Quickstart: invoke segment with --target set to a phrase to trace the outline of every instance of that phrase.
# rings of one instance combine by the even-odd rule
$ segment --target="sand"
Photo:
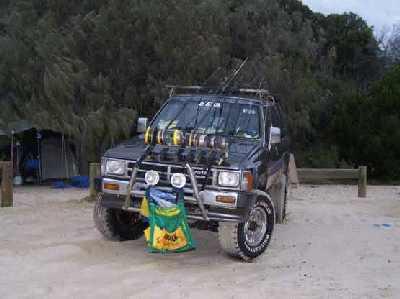
[[[357,199],[356,186],[314,186],[306,185],[292,190],[288,207],[289,215],[287,223],[276,226],[272,243],[266,253],[252,263],[244,263],[228,257],[220,250],[215,233],[194,230],[194,237],[199,245],[196,251],[182,254],[161,255],[147,253],[143,238],[138,241],[118,242],[105,241],[95,229],[92,220],[92,203],[79,200],[87,195],[86,191],[72,189],[56,190],[45,187],[22,187],[16,189],[15,208],[0,208],[0,298],[241,298],[400,298],[400,187],[369,187],[368,199]]]

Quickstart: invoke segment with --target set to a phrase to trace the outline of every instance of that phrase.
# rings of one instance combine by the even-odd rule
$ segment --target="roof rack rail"
[[[217,91],[217,90],[223,94],[225,93],[229,93],[250,94],[257,95],[258,97],[273,101],[274,101],[274,98],[269,91],[270,90],[262,89],[241,88],[235,89],[228,89],[223,92],[222,92],[217,88],[207,87],[196,85],[191,86],[171,85],[165,85],[167,86],[165,87],[169,89],[169,95],[171,96],[175,94],[176,90],[196,91],[197,92],[203,91],[206,92],[213,92]]]
[[[209,91],[210,89],[203,86],[196,85],[190,86],[172,85],[166,85],[166,88],[169,89],[170,96],[174,95],[176,90],[201,91]]]

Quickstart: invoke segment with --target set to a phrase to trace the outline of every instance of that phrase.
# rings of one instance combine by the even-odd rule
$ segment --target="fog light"
[[[218,195],[217,197],[216,195],[216,201],[221,203],[230,204],[235,204],[235,197],[231,196]]]
[[[158,184],[159,180],[159,176],[158,172],[152,170],[145,172],[145,180],[146,184],[153,186]]]
[[[104,189],[115,191],[118,191],[119,189],[119,185],[114,183],[104,183],[103,188]]]
[[[174,173],[171,177],[171,185],[176,188],[183,188],[185,186],[186,182],[186,176],[184,174],[180,173]]]

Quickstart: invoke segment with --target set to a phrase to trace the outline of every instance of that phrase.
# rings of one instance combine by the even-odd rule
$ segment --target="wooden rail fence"
[[[358,197],[365,198],[367,195],[367,166],[361,166],[357,169],[328,169],[306,168],[297,168],[294,161],[294,157],[291,157],[291,161],[289,167],[289,178],[292,183],[297,184],[303,182],[317,181],[326,180],[338,180],[351,179],[358,180]],[[100,176],[100,163],[90,163],[90,185],[89,190],[90,198],[94,199],[96,197],[95,180],[94,182],[95,177]]]
[[[13,172],[12,163],[9,161],[0,161],[1,183],[1,185],[0,190],[1,188],[0,197],[0,207],[12,207],[13,205]]]
[[[331,180],[358,179],[358,197],[363,198],[367,196],[367,166],[361,166],[357,169],[325,169],[303,168],[298,168],[297,171],[300,182],[305,181]]]

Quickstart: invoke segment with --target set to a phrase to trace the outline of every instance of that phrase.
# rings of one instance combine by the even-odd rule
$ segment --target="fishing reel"
[[[149,127],[146,131],[144,138],[145,144],[152,146],[157,145],[161,145],[163,146],[159,152],[153,151],[154,158],[157,158],[161,160],[171,160],[175,162],[183,161],[192,162],[203,164],[215,163],[221,165],[228,156],[228,143],[225,137],[212,134],[203,134],[191,132],[185,132],[176,129],[172,130],[167,130],[153,129]]]
[[[155,144],[171,146],[185,147],[206,148],[216,150],[220,150],[225,151],[228,147],[228,143],[225,137],[217,135],[211,134],[206,134],[196,133],[192,132],[188,133],[176,129],[172,130],[167,130],[153,129],[149,127],[146,131],[144,138],[145,144],[150,145],[155,145]]]

